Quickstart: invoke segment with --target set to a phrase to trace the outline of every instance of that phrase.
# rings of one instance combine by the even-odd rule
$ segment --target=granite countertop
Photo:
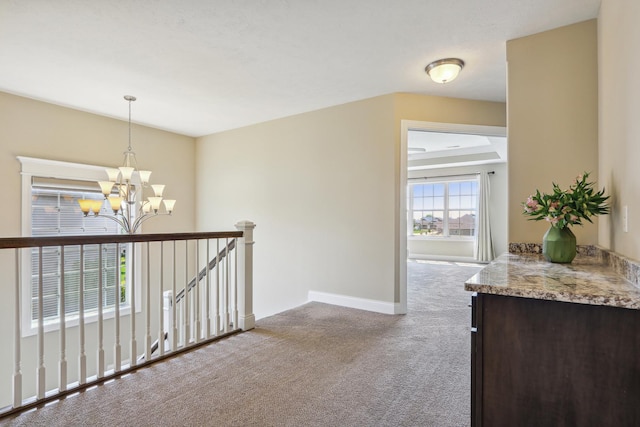
[[[547,262],[540,254],[519,254],[507,253],[502,255],[465,282],[465,290],[482,293],[596,305],[601,305],[634,309],[640,309],[640,288],[615,271],[607,261],[607,257],[601,257],[578,255],[571,264],[558,264]]]

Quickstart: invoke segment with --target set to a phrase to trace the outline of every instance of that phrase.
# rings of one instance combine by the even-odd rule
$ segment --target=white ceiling
[[[505,101],[506,58],[505,41],[596,17],[601,0],[179,0],[55,0],[0,0],[0,90],[99,114],[125,119],[129,113],[122,95],[129,94],[139,97],[133,105],[133,121],[191,136],[199,136],[352,101],[395,92],[404,92],[496,101]],[[459,57],[467,63],[457,80],[442,86],[431,82],[423,71],[428,62],[445,57]]]
[[[488,136],[458,133],[437,132],[417,130],[408,130],[408,147],[410,152],[413,147],[418,153],[418,151],[432,155],[436,152],[440,152],[449,150],[466,149],[480,147],[486,147],[492,145]]]
[[[503,163],[507,161],[507,137],[491,136],[457,133],[451,133],[415,130],[409,130],[407,138],[408,152],[408,170],[416,170],[495,163]]]

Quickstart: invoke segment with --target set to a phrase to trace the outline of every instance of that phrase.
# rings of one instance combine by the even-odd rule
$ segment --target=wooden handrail
[[[0,238],[0,249],[58,246],[84,245],[117,243],[146,242],[189,240],[195,240],[231,238],[238,238],[243,236],[243,231],[224,231],[222,232],[205,232],[183,233],[164,233],[121,235],[98,235],[64,236],[28,237],[16,237]]]

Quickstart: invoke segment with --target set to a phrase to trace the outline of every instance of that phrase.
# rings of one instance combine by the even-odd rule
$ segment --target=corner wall
[[[199,229],[215,228],[230,221],[247,219],[256,223],[254,234],[254,308],[257,319],[306,303],[309,290],[393,302],[394,185],[395,181],[393,109],[392,96],[386,96],[325,109],[198,138],[197,143],[197,174],[199,206],[197,220]]]
[[[405,94],[392,94],[355,102],[198,138],[197,142],[198,224],[199,229],[215,228],[230,221],[248,219],[255,222],[254,273],[255,314],[260,318],[306,303],[309,291],[313,291],[375,301],[390,305],[398,302],[401,258],[396,246],[399,240],[400,196],[400,123],[401,119],[505,126],[505,104]]]
[[[545,221],[537,222],[528,221],[522,213],[521,203],[538,188],[542,192],[551,192],[553,181],[565,188],[572,183],[577,175],[587,171],[594,180],[598,180],[598,120],[597,35],[596,20],[591,20],[507,42],[508,80],[508,100],[507,104],[509,163],[509,242],[541,242],[544,233],[549,226]],[[587,224],[582,227],[573,227],[579,244],[596,244],[598,240],[597,220],[595,225]]]
[[[13,201],[19,206],[21,198],[20,163],[15,156],[23,156],[94,165],[117,167],[122,164],[128,141],[128,122],[97,115],[0,92],[0,174],[2,178],[4,198]],[[195,152],[195,138],[132,124],[132,144],[140,166],[152,171],[151,182],[166,184],[165,196],[178,199],[173,217],[161,217],[145,223],[145,232],[193,231],[195,220],[195,173],[193,168]],[[21,218],[19,209],[4,212],[0,227],[0,237],[19,236],[21,232]],[[123,112],[128,105],[122,100]],[[138,104],[133,110],[135,119],[135,108],[145,108]]]
[[[640,3],[635,0],[603,0],[598,21],[599,77],[600,98],[599,117],[600,184],[605,186],[611,197],[612,211],[611,215],[602,217],[599,228],[599,244],[620,254],[636,260],[640,259],[640,84],[638,77],[640,72]],[[623,206],[628,206],[628,232],[623,231],[622,210]]]

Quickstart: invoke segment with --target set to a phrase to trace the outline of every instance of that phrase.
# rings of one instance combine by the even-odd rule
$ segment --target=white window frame
[[[107,179],[104,166],[89,165],[20,156],[16,158],[21,162],[22,210],[22,235],[26,237],[32,237],[31,227],[32,223],[31,207],[32,195],[32,177],[62,179],[62,180],[101,181]],[[38,329],[31,318],[31,258],[29,250],[23,250],[21,258],[20,270],[22,287],[21,304],[22,337],[32,336],[38,334]],[[141,295],[141,269],[139,268],[127,275],[127,294],[130,295],[131,290],[130,286],[132,278],[134,279],[136,295]],[[60,324],[59,320],[48,320],[43,327],[45,332],[58,331]],[[72,315],[65,317],[65,327],[73,327],[79,324],[78,316]],[[131,315],[131,309],[130,304],[120,306],[120,317]],[[115,317],[114,308],[103,309],[103,319],[109,319]],[[92,313],[84,316],[85,323],[92,323],[97,321],[98,317],[97,313]],[[135,312],[141,312],[141,298],[135,298]],[[140,251],[135,251],[135,265],[141,265],[141,258]],[[140,184],[134,182],[135,188],[141,188]],[[131,266],[131,259],[127,259],[127,265]]]
[[[441,177],[443,178],[435,177],[432,179],[424,179],[414,180],[409,183],[407,191],[407,208],[408,206],[407,216],[408,220],[407,225],[408,238],[411,240],[437,240],[448,239],[460,241],[475,241],[476,235],[469,236],[451,235],[449,231],[449,184],[456,182],[464,182],[475,181],[479,184],[478,176],[466,175],[459,175],[461,176]],[[413,201],[414,203],[413,190],[415,185],[423,185],[426,184],[444,184],[444,200],[443,219],[443,235],[440,236],[418,235],[413,234]],[[479,204],[479,189],[476,195],[476,204],[474,208],[476,214],[475,229],[477,234],[477,227]],[[459,210],[468,210],[466,209],[456,209]]]

